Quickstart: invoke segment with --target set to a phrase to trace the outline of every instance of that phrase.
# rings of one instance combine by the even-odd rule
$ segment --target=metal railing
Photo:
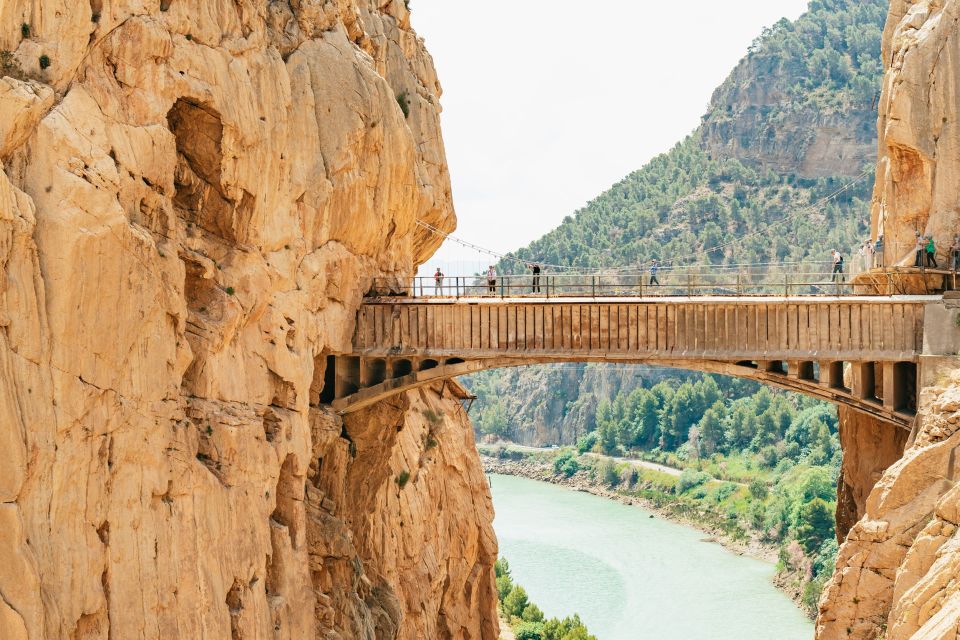
[[[761,268],[732,270],[720,268],[708,271],[662,269],[655,273],[578,273],[499,275],[491,282],[484,276],[445,276],[438,282],[434,277],[416,277],[398,286],[397,281],[374,280],[370,296],[402,296],[418,298],[462,298],[495,297],[503,298],[612,297],[779,296],[820,296],[885,295],[904,293],[901,280],[904,275],[911,275],[910,270],[878,270],[869,272],[869,277],[851,283],[849,274],[823,270],[822,265],[786,265],[775,269]]]

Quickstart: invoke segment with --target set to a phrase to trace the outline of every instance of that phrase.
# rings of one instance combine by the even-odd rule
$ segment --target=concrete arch
[[[624,363],[667,367],[737,377],[800,393],[862,412],[897,427],[909,430],[913,424],[915,407],[912,398],[894,398],[897,378],[917,374],[913,363],[884,362],[880,363],[855,363],[798,361],[790,362],[776,361],[746,362],[671,360],[640,360],[617,360]],[[579,362],[610,362],[602,357],[560,358],[495,358],[440,364],[421,370],[414,365],[414,371],[361,388],[332,402],[333,409],[342,414],[354,412],[401,393],[445,380],[485,370],[541,364]],[[379,358],[363,358],[361,368],[368,366],[377,371],[392,370],[393,365]]]

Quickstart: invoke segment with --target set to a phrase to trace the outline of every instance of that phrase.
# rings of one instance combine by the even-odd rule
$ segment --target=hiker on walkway
[[[953,244],[950,249],[951,253],[952,270],[956,271],[960,270],[960,235],[955,236]]]
[[[537,293],[541,292],[540,282],[541,268],[538,263],[532,263],[528,266],[532,269],[532,292]]]
[[[486,274],[488,287],[488,293],[492,294],[496,294],[497,273],[493,265],[489,265],[488,269]]]
[[[866,253],[866,247],[868,243],[862,243],[857,250],[857,262],[855,266],[857,272],[863,272],[867,270]]]
[[[833,270],[831,278],[832,282],[842,283],[845,280],[844,275],[844,260],[842,255],[836,249],[832,251],[833,263]]]
[[[868,238],[864,245],[864,271],[868,271],[874,268],[875,256],[875,251],[873,242]]]
[[[443,274],[438,266],[434,275],[435,285],[435,289],[436,295],[442,295],[444,274]]]
[[[936,269],[938,266],[935,255],[936,251],[933,236],[931,235],[927,237],[926,249],[927,267],[931,266]]]
[[[656,259],[651,261],[651,265],[649,270],[650,276],[649,285],[653,286],[655,285],[659,287],[660,283],[657,276],[658,275],[659,267],[658,263]]]
[[[884,255],[884,240],[883,235],[879,235],[874,248],[874,268],[883,268],[884,264],[883,253]]]
[[[920,268],[923,266],[923,258],[924,244],[923,239],[919,232],[916,233],[915,254],[915,262],[914,266]]]

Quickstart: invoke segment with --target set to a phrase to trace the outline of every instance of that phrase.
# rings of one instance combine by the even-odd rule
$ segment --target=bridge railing
[[[499,275],[491,281],[485,276],[446,276],[438,280],[432,277],[415,277],[398,292],[396,282],[374,280],[372,290],[373,295],[402,295],[412,297],[434,297],[457,298],[490,297],[512,298],[517,297],[612,297],[745,296],[769,295],[774,296],[869,295],[878,293],[876,283],[850,282],[848,274],[836,274],[816,266],[794,265],[786,268],[702,271],[661,269],[655,272],[613,273],[565,273],[533,275]]]

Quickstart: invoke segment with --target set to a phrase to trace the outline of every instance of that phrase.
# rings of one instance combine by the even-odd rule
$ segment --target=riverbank
[[[641,478],[625,489],[611,488],[597,471],[597,465],[605,461],[635,468],[646,473],[662,474],[676,480],[682,476],[679,470],[643,462],[592,454],[588,456],[594,466],[584,466],[569,475],[555,471],[554,462],[560,451],[547,452],[532,450],[519,453],[513,457],[502,457],[491,455],[491,450],[481,446],[481,460],[486,473],[513,476],[551,484],[609,499],[628,506],[637,506],[651,513],[651,517],[658,517],[693,528],[704,533],[703,542],[719,544],[732,553],[779,565],[772,584],[788,596],[812,619],[815,615],[804,603],[804,588],[807,582],[803,572],[786,568],[781,560],[781,550],[778,545],[764,541],[757,533],[745,528],[736,527],[731,530],[729,523],[721,523],[721,516],[707,508],[691,508],[688,503],[664,499],[662,493],[652,493],[643,489]]]
[[[814,632],[810,620],[793,602],[771,584],[774,565],[729,551],[717,544],[703,544],[704,533],[634,506],[567,487],[516,476],[493,474],[489,475],[496,516],[494,525],[503,557],[510,559],[511,573],[548,617],[562,618],[577,612],[590,632],[602,640],[634,640],[638,637],[657,638],[708,638],[712,640],[771,640],[770,629],[776,629],[778,640],[808,640]],[[517,638],[526,637],[517,629]]]
[[[778,559],[778,548],[754,538],[743,540],[734,538],[720,528],[706,524],[696,516],[706,514],[684,514],[676,513],[667,506],[657,504],[638,496],[625,494],[615,489],[609,489],[587,469],[579,471],[569,477],[554,472],[551,463],[526,457],[518,460],[501,459],[481,454],[481,462],[486,473],[515,476],[556,485],[617,501],[628,506],[638,506],[659,516],[680,524],[693,527],[707,534],[703,541],[719,544],[739,555],[744,555],[767,562],[776,563]],[[602,455],[595,458],[603,459]]]

